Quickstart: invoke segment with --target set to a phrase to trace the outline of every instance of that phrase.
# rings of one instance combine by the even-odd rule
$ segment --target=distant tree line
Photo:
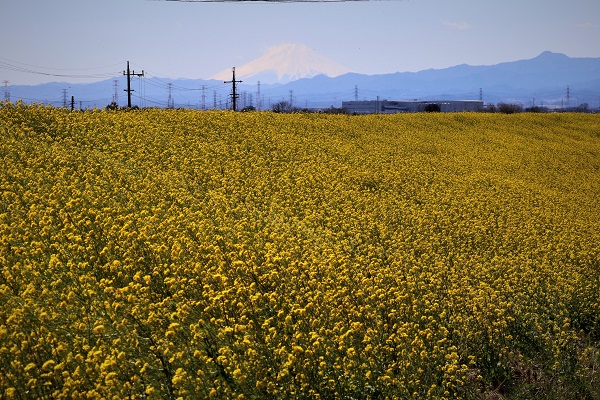
[[[304,108],[293,107],[291,103],[287,101],[281,101],[272,105],[272,111],[278,113],[305,113],[314,112],[332,114],[348,114],[347,110],[343,108],[337,108],[333,107],[315,110]]]
[[[537,113],[560,112],[574,112],[585,113],[600,112],[600,109],[595,110],[591,108],[588,103],[583,103],[576,107],[563,108],[559,109],[552,109],[542,106],[535,106],[524,108],[521,104],[500,102],[496,104],[491,103],[484,106],[481,112],[511,114],[525,112]],[[346,109],[333,107],[320,109],[312,109],[295,107],[288,101],[283,100],[276,103],[271,106],[271,111],[278,113],[307,113],[312,112],[334,114],[350,114]],[[425,105],[423,112],[441,112],[441,108],[438,104],[433,103]],[[105,107],[106,111],[125,110],[131,110],[126,107],[119,107],[114,101]],[[240,111],[245,112],[249,112],[256,111],[256,108],[252,106],[247,106]],[[133,110],[140,109],[136,105],[130,109]]]
[[[557,112],[572,112],[587,113],[596,112],[599,110],[594,110],[590,108],[588,103],[583,103],[576,107],[572,107],[556,109],[552,109],[542,106],[535,106],[524,108],[521,104],[499,102],[497,105],[489,104],[484,107],[483,111],[486,112],[510,114],[524,112],[540,113]]]

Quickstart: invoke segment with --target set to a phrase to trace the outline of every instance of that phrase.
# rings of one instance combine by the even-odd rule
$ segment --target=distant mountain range
[[[587,102],[592,109],[600,106],[600,58],[572,58],[562,54],[544,52],[535,58],[486,66],[459,65],[443,69],[432,69],[415,72],[402,72],[374,75],[367,75],[349,72],[342,66],[301,45],[286,45],[270,49],[260,58],[236,69],[236,79],[244,81],[237,88],[239,109],[250,105],[262,109],[270,109],[271,105],[282,100],[291,101],[294,106],[311,108],[340,107],[342,101],[386,99],[391,100],[450,100],[465,99],[476,100],[482,97],[485,103],[511,102],[524,105],[576,106]],[[170,103],[177,107],[206,108],[224,108],[230,105],[231,83],[225,85],[224,80],[231,80],[231,70],[227,70],[209,80],[173,79],[153,77],[132,78],[132,105],[151,107],[167,107]],[[50,83],[33,86],[10,85],[11,100],[22,99],[26,102],[39,102],[70,106],[72,95],[75,107],[103,107],[112,102],[117,82],[117,103],[126,106],[126,77],[120,77],[90,84]],[[276,78],[284,82],[270,83]]]

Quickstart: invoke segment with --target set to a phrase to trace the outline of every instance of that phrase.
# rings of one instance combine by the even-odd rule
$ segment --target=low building
[[[420,100],[406,101],[376,100],[367,100],[363,101],[343,101],[342,106],[348,113],[355,114],[360,114],[383,113],[389,114],[407,112],[418,112],[431,111],[450,112],[473,111],[481,111],[483,108],[483,101],[477,100],[434,100],[418,101]]]

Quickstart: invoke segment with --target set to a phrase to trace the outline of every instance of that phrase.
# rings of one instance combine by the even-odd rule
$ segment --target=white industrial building
[[[420,100],[406,101],[376,100],[367,100],[363,101],[342,101],[342,108],[351,114],[361,114],[384,113],[391,114],[395,113],[433,111],[448,112],[475,111],[481,111],[483,108],[483,101],[477,100],[434,100],[418,101]]]

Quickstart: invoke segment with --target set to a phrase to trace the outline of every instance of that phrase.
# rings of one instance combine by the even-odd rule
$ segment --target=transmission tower
[[[114,104],[118,105],[118,80],[114,79],[113,82],[114,91],[112,100]]]
[[[123,75],[127,77],[127,89],[123,89],[126,91],[128,95],[128,108],[131,108],[131,92],[134,91],[131,87],[131,77],[133,76],[144,77],[144,73],[143,69],[142,72],[136,74],[135,71],[131,71],[129,65],[129,61],[127,61],[127,70],[123,71]]]
[[[570,108],[571,107],[570,102],[570,88],[571,87],[567,86],[567,92],[566,96],[567,102],[567,108]]]
[[[203,111],[204,110],[206,109],[205,103],[206,97],[205,93],[206,87],[205,85],[202,85],[202,101],[201,105]]]
[[[168,83],[168,102],[167,107],[170,108],[174,108],[174,103],[172,97],[172,83]]]
[[[63,107],[67,108],[67,90],[69,89],[62,89],[63,95]]]
[[[480,88],[479,93],[479,100],[483,102],[483,95],[482,88]]]
[[[4,98],[5,102],[10,102],[10,93],[9,82],[8,80],[4,80],[3,82],[4,86]]]
[[[226,81],[223,83],[232,83],[232,92],[231,96],[232,100],[232,105],[233,111],[237,111],[236,110],[237,99],[239,95],[236,92],[236,83],[240,83],[243,81],[236,81],[235,76],[235,67],[233,67],[232,70],[232,74],[233,76],[232,81]]]
[[[289,90],[290,97],[289,99],[289,103],[290,109],[292,109],[293,103],[293,90]]]
[[[355,101],[358,101],[358,87],[359,86],[355,85],[354,94]]]
[[[143,77],[140,77],[139,81],[140,101],[140,107],[146,107],[146,100],[145,87],[145,83]]]
[[[213,91],[213,109],[217,109],[217,95],[216,91]]]
[[[260,86],[261,84],[259,80],[257,83],[257,110],[261,110],[260,90]]]

